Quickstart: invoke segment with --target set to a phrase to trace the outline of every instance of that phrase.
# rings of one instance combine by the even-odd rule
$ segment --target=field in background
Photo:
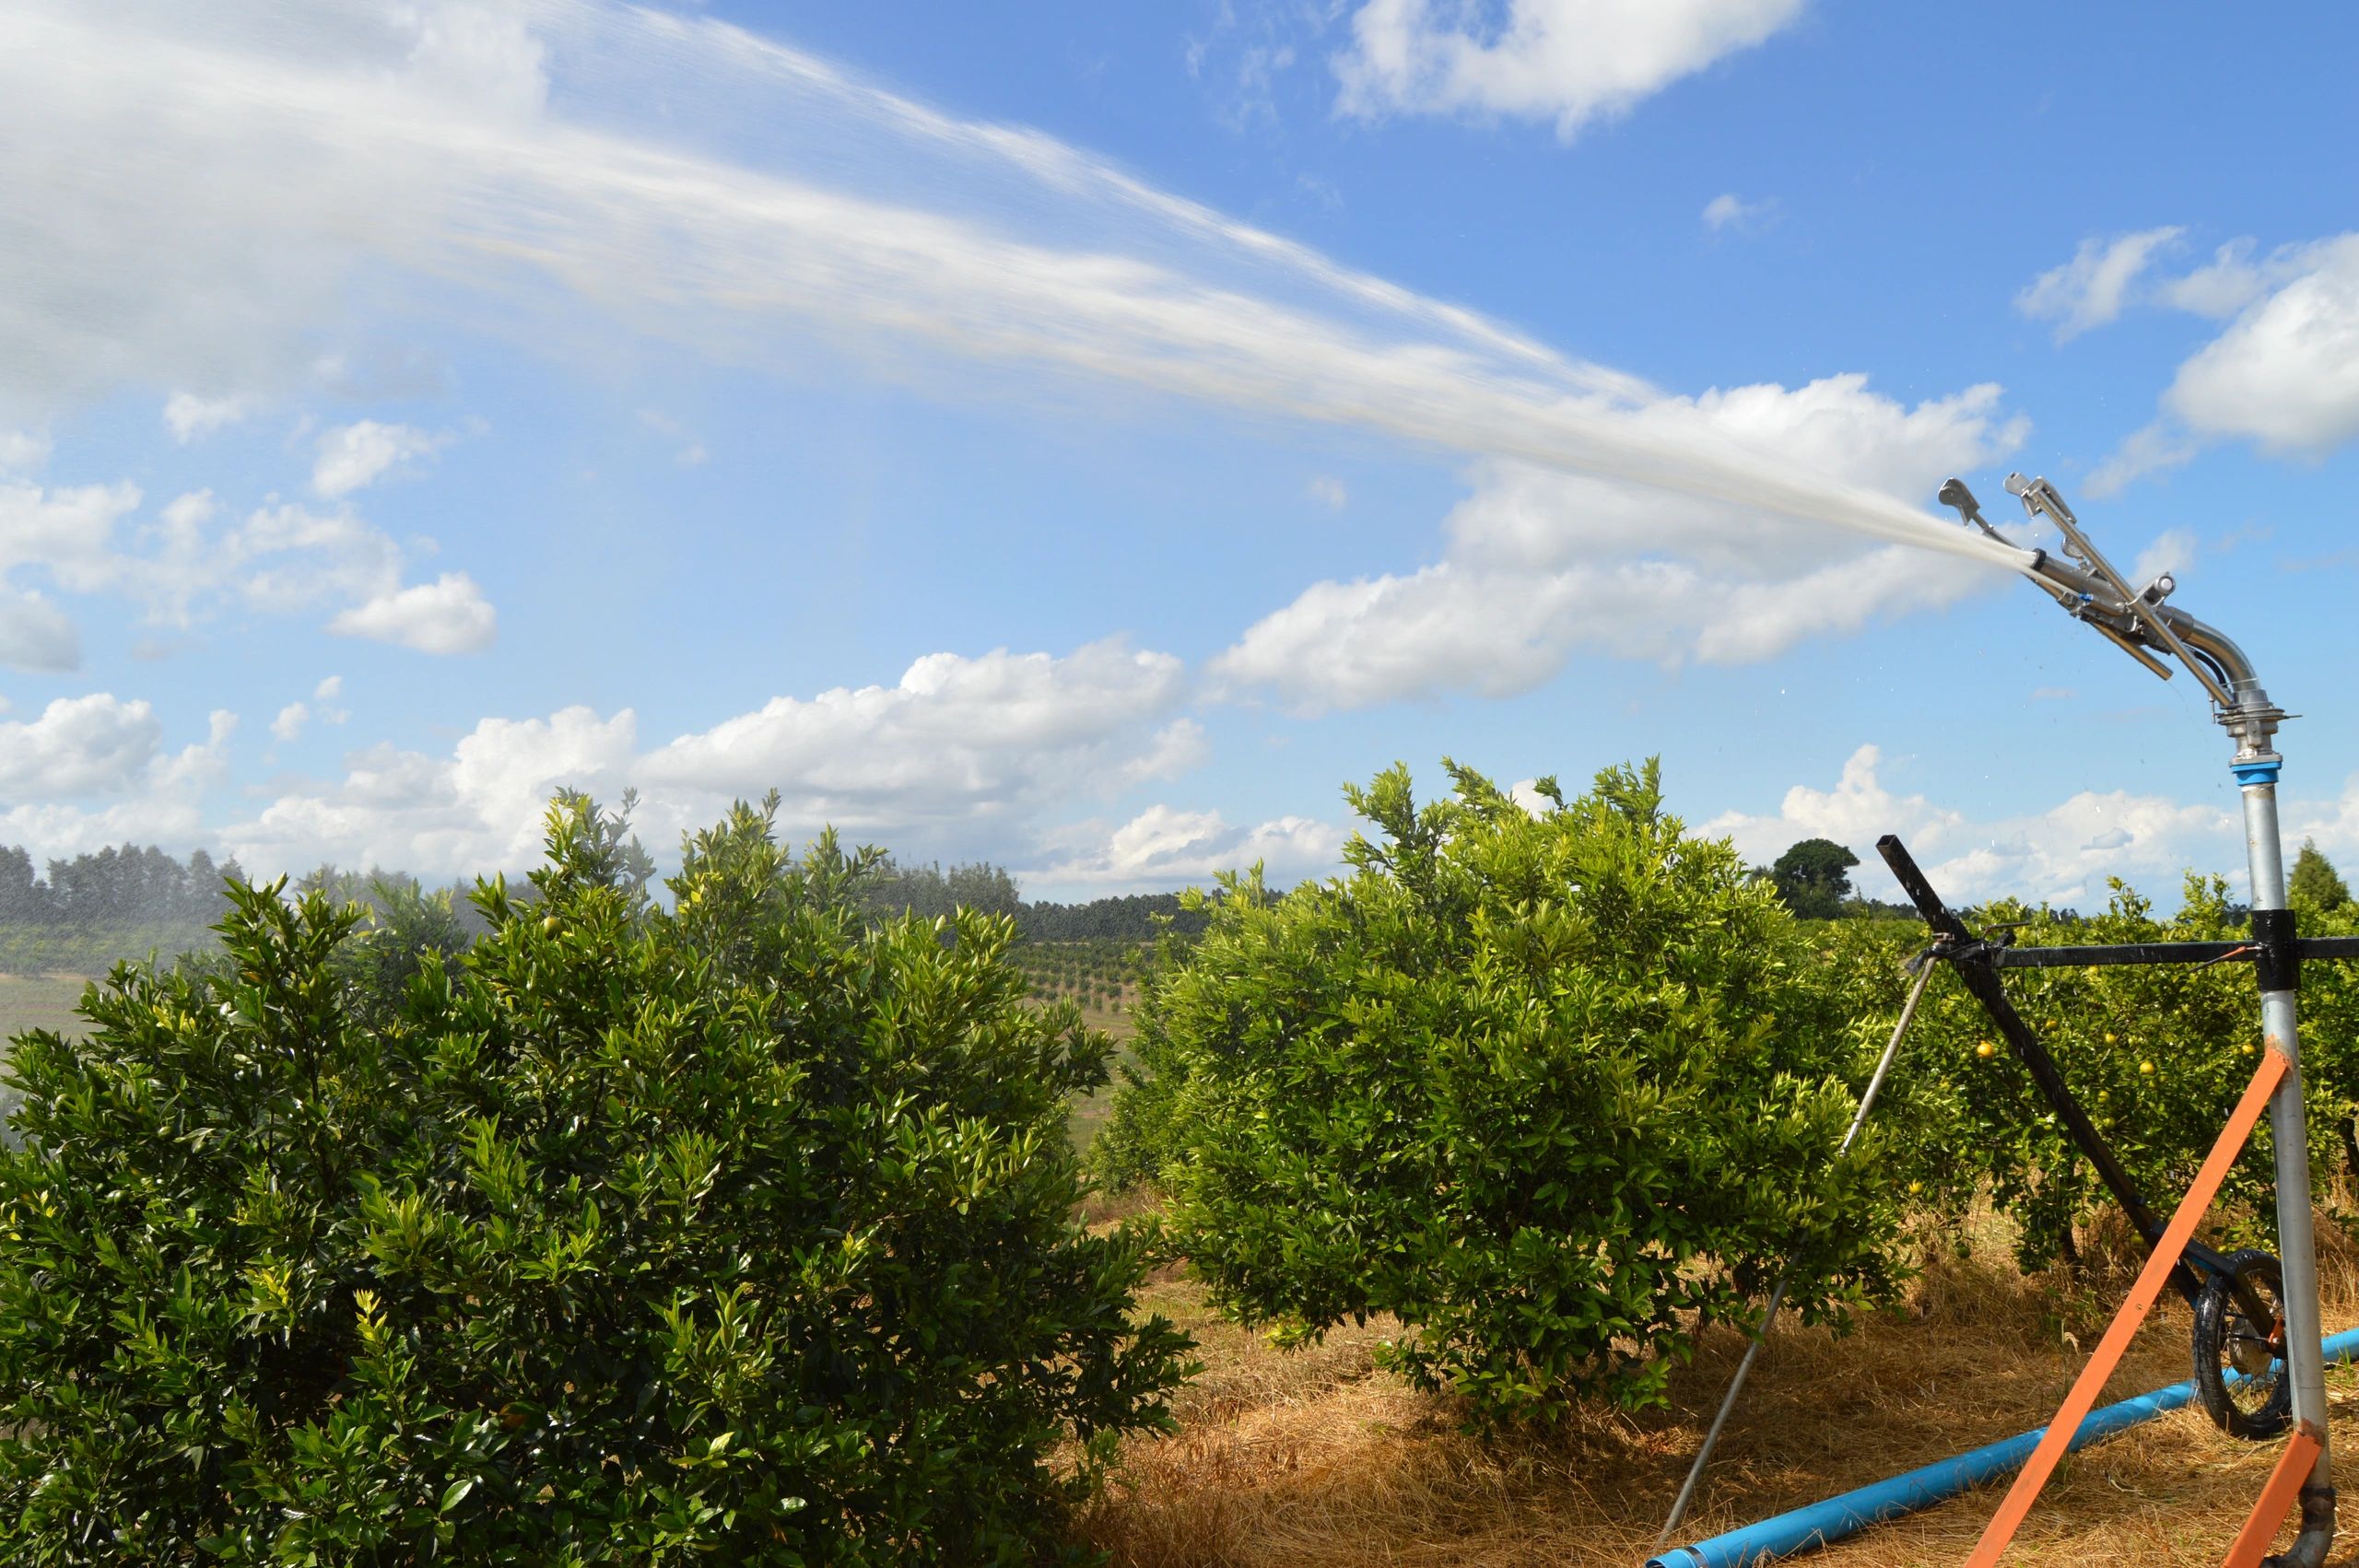
[[[45,974],[25,975],[0,974],[0,1042],[29,1029],[54,1029],[71,1033],[78,1030],[82,1023],[73,1011],[89,979],[80,974]]]
[[[1074,1102],[1068,1123],[1074,1147],[1086,1151],[1107,1118],[1121,1065],[1130,1059],[1126,1044],[1135,1031],[1129,1009],[1136,999],[1136,972],[1147,944],[1128,939],[1096,939],[1068,942],[1025,942],[1016,946],[1013,959],[1039,998],[1078,1001],[1086,1024],[1109,1035],[1118,1044],[1115,1078],[1105,1087]]]
[[[1451,1408],[1373,1368],[1370,1353],[1393,1327],[1379,1319],[1291,1354],[1216,1317],[1195,1283],[1174,1276],[1154,1286],[1146,1302],[1196,1334],[1205,1371],[1179,1395],[1180,1433],[1129,1444],[1116,1481],[1083,1520],[1083,1539],[1110,1552],[1114,1568],[1342,1568],[1353,1564],[1633,1568],[1642,1561],[1744,1344],[1734,1330],[1715,1333],[1672,1383],[1671,1408],[1634,1415],[1584,1407],[1554,1433],[1483,1443],[1459,1433]],[[2001,1246],[1984,1244],[1964,1259],[1945,1253],[1930,1265],[1906,1306],[1840,1338],[1823,1330],[1781,1329],[1764,1352],[1681,1539],[1704,1538],[2046,1423],[2060,1402],[2129,1277],[2074,1288],[2060,1276],[2020,1278]],[[2052,1480],[2007,1562],[2044,1565],[2217,1564],[2260,1491],[2280,1447],[2230,1439],[2189,1408],[2083,1452]],[[1796,1562],[1837,1568],[1908,1568],[1965,1560],[2001,1493],[1988,1488]],[[2153,1316],[2107,1396],[2118,1399],[2188,1377],[2188,1312],[2173,1296]],[[2359,1322],[2359,1263],[2339,1228],[2322,1213],[2319,1227],[2330,1332]],[[2359,1444],[2359,1373],[2330,1371],[2331,1422],[2339,1445]]]

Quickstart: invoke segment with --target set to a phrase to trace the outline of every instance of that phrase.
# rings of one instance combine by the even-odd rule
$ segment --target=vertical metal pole
[[[2311,1435],[2320,1445],[2307,1483],[2302,1489],[2302,1531],[2292,1550],[2270,1562],[2313,1565],[2321,1562],[2334,1534],[2334,1506],[2320,1338],[2321,1327],[2294,990],[2295,974],[2289,956],[2259,964],[2265,1047],[2282,1052],[2291,1065],[2271,1101],[2271,1113],[2292,1411],[2298,1431]],[[2243,797],[2256,937],[2292,935],[2282,911],[2288,909],[2276,795],[2280,759],[2273,754],[2247,752],[2234,765]]]

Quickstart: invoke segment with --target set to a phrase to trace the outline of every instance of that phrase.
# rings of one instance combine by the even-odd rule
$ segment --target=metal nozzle
[[[1937,495],[1937,501],[1958,511],[1964,523],[1978,528],[1986,535],[1993,539],[2001,538],[1982,515],[1978,501],[1960,478],[1953,476],[1943,483]]]
[[[2064,560],[2044,551],[2035,553],[2032,578],[2073,617],[2092,626],[2157,675],[2167,680],[2173,672],[2158,654],[2173,658],[2195,677],[2218,708],[2221,720],[2237,739],[2241,752],[2262,753],[2283,713],[2270,703],[2243,651],[2222,633],[2164,602],[2177,585],[2164,573],[2142,591],[2134,591],[2084,534],[2068,504],[2048,480],[2010,474],[2005,489],[2021,499],[2029,516],[2051,520],[2063,535]],[[1939,499],[1989,532],[1967,488],[1954,477],[1940,487]]]

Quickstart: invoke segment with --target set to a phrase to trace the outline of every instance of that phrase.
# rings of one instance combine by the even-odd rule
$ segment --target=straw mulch
[[[1344,1329],[1315,1348],[1287,1354],[1210,1315],[1197,1287],[1178,1278],[1154,1287],[1150,1303],[1198,1334],[1204,1371],[1181,1397],[1178,1436],[1133,1442],[1112,1487],[1080,1522],[1080,1536],[1122,1568],[1344,1568],[1344,1564],[1636,1565],[1642,1561],[1743,1345],[1735,1332],[1716,1333],[1673,1383],[1672,1408],[1635,1416],[1585,1410],[1551,1435],[1485,1443],[1459,1433],[1452,1409],[1372,1368],[1371,1352],[1391,1326]],[[1782,1328],[1766,1349],[1681,1539],[1693,1540],[2044,1424],[2095,1342],[2135,1261],[2114,1237],[2113,1268],[2098,1276],[2020,1278],[1987,1225],[1967,1258],[1942,1237],[1905,1308],[1864,1321],[1850,1335]],[[2218,1563],[2261,1488],[2278,1447],[2229,1439],[2189,1408],[2083,1452],[2051,1481],[2007,1561],[2051,1565]],[[1963,1561],[1998,1500],[1991,1488],[1799,1561],[1832,1568],[1897,1568]],[[2118,1398],[2188,1376],[2188,1311],[2166,1294],[2108,1390]],[[2330,1331],[2359,1324],[2359,1260],[2332,1220],[2319,1216]],[[2337,1450],[2359,1455],[2359,1372],[2330,1372]],[[2359,1543],[2359,1512],[2346,1507],[2346,1539]]]

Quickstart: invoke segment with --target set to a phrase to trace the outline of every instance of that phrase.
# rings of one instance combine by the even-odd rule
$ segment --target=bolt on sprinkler
[[[2289,1550],[2266,1562],[2295,1568],[2320,1568],[2336,1530],[2320,1340],[2321,1329],[2295,1003],[2299,962],[2294,917],[2288,904],[2275,789],[2283,759],[2272,746],[2277,729],[2289,716],[2271,703],[2246,654],[2225,635],[2165,602],[2177,586],[2167,574],[2134,591],[2088,539],[2063,497],[2048,481],[2015,474],[2005,484],[2035,521],[2046,517],[2060,531],[2064,558],[2036,549],[2027,567],[2033,580],[2074,618],[2090,626],[2159,677],[2170,679],[2172,658],[2203,686],[2236,748],[2230,766],[2242,794],[2265,1047],[2283,1056],[2289,1066],[2271,1102],[2286,1353],[2295,1429],[2318,1442],[2317,1458],[2300,1493],[2300,1531]],[[1966,485],[1952,477],[1938,491],[1941,502],[1956,509],[1966,523],[1999,539]]]

